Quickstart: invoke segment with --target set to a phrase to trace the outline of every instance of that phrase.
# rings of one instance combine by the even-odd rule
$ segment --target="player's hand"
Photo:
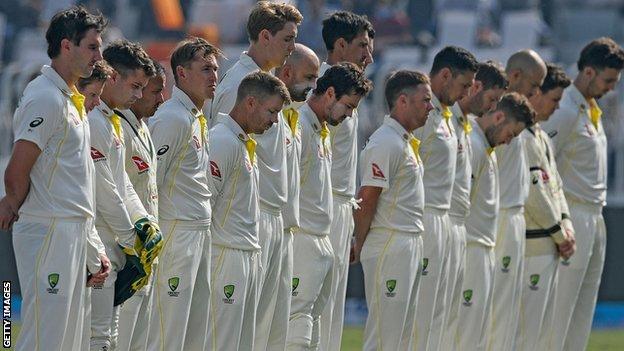
[[[558,246],[558,250],[560,254],[564,259],[568,259],[573,255],[576,250],[576,244],[574,235],[572,231],[566,230],[566,240],[560,244]]]
[[[356,241],[354,241],[350,251],[350,264],[355,264],[359,262],[360,260],[360,256],[362,248]]]
[[[18,218],[16,211],[14,211],[6,197],[0,199],[0,230],[9,230],[11,227],[13,222],[17,220]]]
[[[99,286],[103,285],[110,272],[111,268],[111,262],[105,254],[100,254],[99,256],[101,264],[101,267],[99,271],[91,275],[90,279],[86,282],[88,287]]]

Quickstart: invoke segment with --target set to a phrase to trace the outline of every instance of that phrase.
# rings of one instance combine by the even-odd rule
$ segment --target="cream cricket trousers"
[[[464,277],[462,288],[462,300],[460,304],[458,326],[453,345],[448,351],[483,351],[486,347],[486,336],[491,309],[495,263],[494,248],[485,246],[478,243],[469,242],[466,246]]]
[[[140,351],[145,350],[147,346],[150,317],[152,312],[153,291],[152,287],[153,283],[153,275],[151,275],[148,284],[137,292],[120,306],[117,336],[117,349],[120,350]],[[157,271],[157,264],[155,263],[152,268],[152,272]],[[115,333],[113,337],[115,340]]]
[[[212,268],[211,272],[213,292],[210,301],[210,318],[208,336],[208,347],[204,350],[221,351],[249,351],[253,349],[259,286],[258,275],[260,268],[260,250],[240,250],[217,245],[212,245]]]
[[[12,233],[15,256],[22,297],[22,327],[15,349],[20,351],[59,350],[84,350],[88,348],[88,338],[84,341],[85,331],[85,308],[87,300],[86,273],[87,234],[92,229],[93,223],[91,219],[78,219],[74,221],[64,219],[44,218],[21,215],[19,220],[14,224]]]
[[[522,284],[522,293],[519,314],[519,320],[514,350],[521,351],[548,350],[548,338],[553,327],[553,316],[556,286],[557,266],[560,258],[555,245],[550,236],[542,239],[527,239],[527,246],[541,242],[542,246],[550,246],[551,252],[538,255],[525,255],[524,266],[524,278]]]
[[[447,211],[425,207],[423,217],[425,231],[422,236],[423,244],[423,251],[422,274],[417,306],[416,332],[414,341],[416,350],[426,350],[430,336],[435,328],[441,328],[446,310],[446,284],[448,268],[446,257],[447,244],[450,228],[450,220]]]
[[[363,350],[391,351],[396,350],[411,350],[415,328],[414,323],[417,318],[416,307],[421,273],[422,251],[422,239],[420,235],[406,233],[378,231],[374,231],[369,233],[365,241],[360,255],[360,259],[364,273],[365,289],[368,313],[364,334],[364,343]]]
[[[291,275],[287,271],[282,272],[283,260],[288,259],[284,255],[285,251],[283,246],[288,244],[284,241],[283,219],[279,211],[273,211],[261,205],[259,224],[259,239],[261,248],[260,259],[260,268],[258,277],[259,289],[259,295],[256,318],[254,350],[265,351],[271,337],[271,333],[283,335],[284,344],[282,350],[285,344],[285,338],[289,315],[288,308],[284,308],[284,300],[278,300],[278,296],[284,297],[290,294],[291,286],[289,279],[284,279],[283,275]]]
[[[97,231],[104,246],[108,257],[111,262],[111,270],[109,275],[102,286],[93,287],[91,293],[91,327],[90,350],[94,351],[107,350],[115,350],[117,346],[117,336],[120,306],[113,306],[115,291],[115,283],[118,272],[125,266],[125,255],[118,245],[116,240],[116,236],[108,227],[102,226],[96,226]]]
[[[441,329],[432,331],[428,349],[433,351],[442,350],[440,351],[452,350],[455,336],[458,328],[459,312],[460,305],[462,301],[462,287],[464,275],[466,248],[466,237],[465,218],[450,216],[451,228],[448,243],[447,257],[448,273],[448,279],[445,293],[447,298],[446,311],[443,327]],[[437,334],[437,339],[432,337]]]
[[[283,231],[284,236],[282,246],[282,264],[280,276],[277,285],[280,285],[277,289],[277,302],[269,336],[267,350],[274,351],[281,351],[285,350],[290,314],[290,309],[292,296],[293,258],[293,235],[290,228]]]
[[[488,337],[488,351],[511,351],[517,329],[523,278],[524,259],[526,236],[526,227],[523,207],[516,207],[507,209],[501,209],[498,218],[498,229],[495,250],[496,260],[492,304],[492,312]]]
[[[148,351],[193,350],[204,350],[207,344],[209,309],[209,304],[211,292],[210,281],[210,257],[211,243],[210,230],[191,221],[175,221],[160,220],[160,226],[164,242],[164,246],[159,256],[159,260],[153,284],[153,303],[149,330]]]
[[[334,253],[328,236],[309,234],[297,229],[293,236],[293,266],[292,293],[290,317],[288,330],[286,350],[320,350],[320,322],[321,314],[327,302],[332,291],[332,277],[334,261]]]
[[[334,194],[333,201],[333,215],[329,237],[334,253],[334,262],[332,286],[333,290],[321,316],[321,350],[332,351],[340,351],[344,319],[345,302],[346,296],[351,240],[354,228],[353,215],[354,200],[338,195]]]
[[[582,350],[586,348],[589,336],[605,259],[606,241],[606,230],[601,205],[584,203],[568,200],[571,218],[574,226],[577,250],[570,259],[559,263],[554,317],[556,322],[552,330],[550,350],[564,350],[568,351]]]

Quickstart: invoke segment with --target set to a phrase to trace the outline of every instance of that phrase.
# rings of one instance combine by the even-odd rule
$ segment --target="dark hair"
[[[510,118],[517,122],[524,123],[527,127],[532,125],[536,114],[529,101],[524,95],[514,92],[504,94],[493,111],[504,111],[506,118]]]
[[[347,43],[351,43],[357,36],[364,32],[368,33],[371,40],[376,35],[372,25],[369,21],[366,16],[359,15],[346,11],[340,11],[334,13],[322,22],[322,36],[327,50],[330,51],[334,49],[334,44],[339,38],[343,38]]]
[[[288,90],[282,81],[271,74],[259,71],[257,71],[249,74],[242,80],[238,88],[236,102],[241,102],[246,96],[253,96],[260,99],[264,99],[270,96],[279,95],[283,100],[286,105],[291,103],[291,99]]]
[[[95,29],[97,33],[102,33],[109,22],[100,14],[91,14],[83,6],[77,6],[57,13],[53,16],[46,32],[46,40],[48,45],[47,52],[48,56],[52,59],[56,58],[60,52],[60,44],[63,39],[68,39],[75,45],[79,45],[81,41],[89,30]]]
[[[95,82],[103,82],[107,80],[111,76],[113,72],[113,68],[107,64],[104,60],[96,62],[93,68],[92,72],[90,76],[86,78],[80,78],[77,83],[78,89],[84,89],[88,85]]]
[[[336,99],[340,99],[343,95],[356,94],[362,96],[364,96],[372,90],[372,82],[366,78],[364,72],[355,64],[348,62],[342,62],[331,67],[316,81],[316,87],[313,92],[316,95],[321,95],[325,93],[329,87],[333,87],[335,91]]]
[[[431,69],[430,76],[434,75],[444,68],[449,68],[454,75],[461,74],[467,71],[472,72],[477,72],[478,66],[478,62],[472,53],[462,48],[455,46],[447,46],[437,53],[434,58],[433,64]]]
[[[267,1],[259,1],[252,10],[248,18],[247,27],[248,38],[252,41],[257,41],[262,30],[266,29],[273,35],[283,29],[286,23],[291,22],[298,24],[300,24],[303,19],[303,17],[299,11],[293,5],[282,3],[275,3]]]
[[[143,71],[147,77],[151,77],[155,75],[155,68],[152,60],[143,49],[140,45],[126,40],[117,40],[108,45],[103,51],[102,56],[113,69],[124,76],[130,72],[139,69]]]
[[[624,50],[614,41],[610,38],[606,37],[602,37],[592,41],[582,49],[577,65],[579,71],[581,71],[588,66],[597,70],[601,70],[607,68],[612,68],[618,70],[622,70],[624,67]]]
[[[429,78],[423,73],[417,71],[401,70],[391,74],[387,81],[386,80],[385,95],[386,101],[390,110],[392,110],[397,99],[400,95],[404,94],[409,90],[415,89],[422,84],[430,84]]]
[[[153,58],[151,58],[153,64],[155,69],[155,75],[160,77],[161,76],[166,76],[165,68],[162,65],[159,61]]]
[[[198,53],[204,57],[211,55],[215,56],[215,58],[223,56],[223,53],[218,48],[202,38],[195,37],[191,37],[178,43],[171,56],[171,60],[170,64],[174,75],[175,82],[178,83],[178,77],[176,67],[181,66],[187,68],[190,66],[191,62],[195,60],[195,55]]]
[[[564,70],[561,67],[551,63],[547,63],[547,73],[545,77],[544,81],[540,89],[544,93],[549,91],[560,87],[564,89],[568,87],[571,83],[570,78],[566,75]]]
[[[505,90],[508,86],[508,82],[505,71],[500,64],[494,61],[489,60],[485,62],[478,63],[478,68],[475,76],[475,80],[481,82],[483,86],[483,90],[486,90],[499,88]]]

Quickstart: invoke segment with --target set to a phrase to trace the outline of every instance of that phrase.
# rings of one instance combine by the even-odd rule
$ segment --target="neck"
[[[138,111],[135,109],[131,107],[130,110],[135,116],[139,122],[140,121],[146,116],[142,116],[142,114]]]
[[[112,87],[107,87],[106,85],[101,95],[101,101],[105,103],[110,109],[117,109],[121,107],[116,104],[115,102],[114,104],[114,100],[112,96],[112,92],[111,91]]]
[[[390,118],[394,119],[398,123],[407,131],[411,133],[415,128],[413,128],[404,116],[396,111],[392,111],[390,114]]]
[[[439,98],[442,96],[443,88],[440,82],[432,80],[431,85],[431,89],[433,94],[442,106],[443,105],[447,105]]]
[[[322,124],[326,119],[324,116],[323,109],[324,111],[324,106],[321,100],[321,98],[313,95],[313,96],[308,99],[308,104],[312,110],[315,114],[320,123]]]
[[[327,61],[325,62],[330,65],[334,65],[343,61],[335,51],[332,51],[328,53]]]
[[[247,134],[251,133],[251,132],[248,126],[247,120],[247,116],[248,114],[244,111],[243,111],[239,108],[241,107],[235,106],[232,110],[229,115],[241,128]]]
[[[192,89],[189,89],[183,85],[177,85],[178,88],[186,94],[193,103],[197,109],[198,108],[200,111],[203,107],[203,105],[205,100],[204,98],[192,93]]]
[[[589,85],[587,81],[579,74],[575,79],[573,83],[574,85],[584,97],[585,99],[589,99],[593,98],[589,93],[588,85]]]
[[[72,72],[72,66],[66,63],[60,58],[56,58],[51,60],[51,66],[61,77],[66,83],[70,89],[76,89],[76,82],[79,80],[80,76],[76,75]]]
[[[266,50],[263,50],[256,45],[258,44],[252,43],[248,49],[247,55],[251,57],[254,62],[260,67],[262,71],[267,72],[274,68],[276,68],[270,64],[266,54]]]
[[[465,98],[458,101],[458,104],[462,113],[464,116],[465,117],[470,113],[469,106],[469,99],[467,98]]]

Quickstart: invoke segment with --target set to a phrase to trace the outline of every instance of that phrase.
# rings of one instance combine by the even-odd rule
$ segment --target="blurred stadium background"
[[[583,45],[598,36],[610,36],[624,46],[624,0],[309,0],[287,1],[296,5],[305,17],[296,40],[313,48],[322,60],[325,56],[321,33],[321,21],[330,12],[341,9],[368,15],[376,29],[374,63],[366,70],[378,88],[360,105],[360,141],[364,140],[381,123],[385,108],[383,97],[383,81],[390,71],[400,68],[413,68],[428,72],[435,53],[445,45],[459,45],[473,52],[479,60],[493,59],[504,63],[513,52],[525,48],[533,48],[546,60],[562,64],[572,77],[576,74],[575,62]],[[112,22],[104,37],[105,43],[121,37],[141,42],[150,54],[168,66],[168,55],[177,41],[188,35],[201,36],[220,46],[228,57],[221,62],[221,75],[238,59],[239,53],[247,47],[245,25],[249,11],[255,1],[250,0],[0,0],[0,174],[4,173],[13,142],[11,124],[13,112],[26,84],[37,75],[42,64],[48,63],[44,34],[49,20],[55,12],[75,4],[81,4],[106,15]],[[605,126],[609,139],[609,179],[608,204],[605,210],[608,236],[607,255],[589,350],[624,350],[624,281],[621,269],[624,265],[624,235],[620,235],[624,228],[624,83],[620,82],[617,89],[601,99]],[[361,267],[352,265],[349,276],[344,350],[360,350],[362,329],[366,314]],[[20,298],[10,233],[0,232],[0,279],[12,282],[13,323],[19,327]],[[4,184],[0,188],[0,196],[4,196]]]

